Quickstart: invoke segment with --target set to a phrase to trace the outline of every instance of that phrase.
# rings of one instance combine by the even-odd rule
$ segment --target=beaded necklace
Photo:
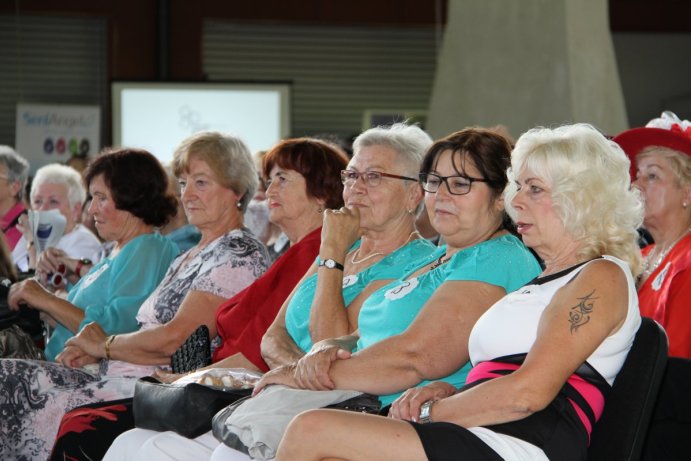
[[[691,231],[691,226],[690,228],[685,229],[683,233],[670,244],[666,246],[663,250],[661,250],[653,262],[651,263],[653,259],[653,254],[657,247],[647,255],[644,261],[643,271],[641,274],[641,280],[647,279],[659,266],[664,260],[673,247],[684,237]]]

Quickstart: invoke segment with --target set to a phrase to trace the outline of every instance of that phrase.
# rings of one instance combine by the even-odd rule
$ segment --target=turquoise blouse
[[[67,299],[70,303],[84,311],[85,316],[78,329],[91,322],[97,322],[107,334],[119,334],[138,330],[136,316],[140,306],[159,284],[173,260],[179,253],[177,246],[168,239],[156,233],[141,235],[131,240],[113,257],[107,257],[97,264],[70,290]],[[45,349],[46,359],[53,360],[63,350],[65,342],[74,334],[62,325],[58,325],[54,330]]]
[[[408,279],[406,276],[383,287],[375,292],[364,302],[359,315],[360,338],[357,344],[357,349],[363,349],[406,330],[438,287],[446,281],[478,281],[501,287],[508,293],[519,288],[539,274],[541,269],[536,259],[517,237],[510,235],[505,235],[456,252],[448,262],[419,276]],[[471,364],[467,363],[463,368],[441,379],[459,388],[464,384]],[[440,258],[446,251],[446,247],[441,247],[434,253],[417,264],[408,266],[408,275]],[[379,396],[382,404],[387,405],[397,398],[401,393]],[[430,382],[424,381],[417,386],[422,386]]]
[[[342,294],[345,306],[348,306],[357,295],[370,283],[377,280],[398,279],[405,273],[404,268],[412,261],[416,261],[429,255],[436,247],[425,239],[416,239],[393,252],[375,264],[356,274],[344,277]],[[302,282],[292,297],[287,308],[285,322],[287,330],[294,342],[305,352],[309,351],[313,345],[309,331],[309,319],[317,283],[317,273]]]

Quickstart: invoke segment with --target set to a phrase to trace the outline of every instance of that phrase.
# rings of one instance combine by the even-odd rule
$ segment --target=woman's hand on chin
[[[328,209],[324,214],[322,232],[322,248],[327,247],[335,250],[339,253],[345,254],[352,245],[360,236],[360,217],[358,208],[351,208],[343,207],[337,210]]]

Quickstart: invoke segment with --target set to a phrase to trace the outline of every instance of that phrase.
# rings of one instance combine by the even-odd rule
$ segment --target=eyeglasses
[[[482,178],[476,178],[460,175],[443,177],[432,173],[420,173],[419,176],[421,186],[426,192],[435,193],[438,191],[443,181],[446,185],[448,192],[453,195],[464,195],[469,193],[473,182],[487,182],[487,180]]]
[[[405,180],[416,181],[415,178],[374,171],[369,171],[361,173],[354,170],[341,170],[341,180],[344,185],[349,187],[353,186],[358,179],[362,178],[366,186],[373,187],[378,186],[381,182],[382,177]]]

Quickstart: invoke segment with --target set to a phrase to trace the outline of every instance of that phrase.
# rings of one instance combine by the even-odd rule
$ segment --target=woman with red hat
[[[691,358],[691,309],[688,304],[691,297],[691,123],[686,120],[682,121],[672,112],[664,112],[660,118],[652,120],[645,127],[628,130],[615,137],[614,141],[620,144],[630,158],[635,179],[634,184],[640,191],[645,204],[644,226],[656,242],[644,248],[644,270],[638,281],[639,302],[642,315],[652,317],[664,327],[669,337],[669,355]]]

